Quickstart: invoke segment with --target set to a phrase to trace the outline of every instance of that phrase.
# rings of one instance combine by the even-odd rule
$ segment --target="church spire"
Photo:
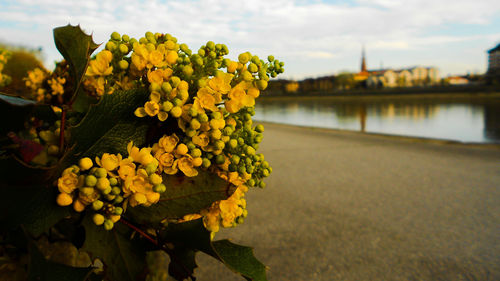
[[[362,73],[366,73],[367,72],[366,63],[365,52],[365,48],[363,44],[362,49],[362,54],[361,71]]]

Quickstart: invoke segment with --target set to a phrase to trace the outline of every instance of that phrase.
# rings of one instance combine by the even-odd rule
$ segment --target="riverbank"
[[[237,243],[254,246],[256,256],[269,267],[268,280],[500,280],[500,250],[498,228],[500,224],[500,152],[496,146],[470,145],[332,130],[266,124],[265,138],[260,150],[273,167],[273,173],[268,180],[266,190],[251,190],[247,195],[249,215],[244,224],[234,229],[222,230],[216,238],[230,238]],[[201,267],[197,272],[200,280],[241,280],[215,261],[200,255],[198,260]]]

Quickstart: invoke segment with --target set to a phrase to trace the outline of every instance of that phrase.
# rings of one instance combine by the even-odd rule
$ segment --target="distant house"
[[[462,85],[469,84],[470,81],[467,78],[459,76],[451,76],[446,79],[450,85]]]
[[[366,61],[364,47],[362,53],[361,71],[354,76],[354,79],[359,82],[365,81],[367,87],[370,88],[393,87],[402,87],[437,85],[440,81],[439,72],[436,67],[425,67],[419,66],[397,70],[389,69],[367,70],[366,65]]]
[[[497,45],[497,46],[487,51],[488,55],[488,72],[496,72],[500,70],[500,44]]]

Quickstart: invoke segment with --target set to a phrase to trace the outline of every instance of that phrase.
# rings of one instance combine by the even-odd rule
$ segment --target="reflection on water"
[[[434,100],[429,98],[388,100],[383,98],[368,100],[345,100],[322,98],[311,99],[291,100],[287,99],[261,100],[256,104],[256,120],[296,125],[354,130],[368,132],[454,140],[466,142],[500,143],[500,98],[488,98],[463,100],[459,101],[438,99]]]

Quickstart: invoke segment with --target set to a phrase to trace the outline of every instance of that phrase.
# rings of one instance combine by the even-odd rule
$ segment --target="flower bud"
[[[79,166],[82,171],[88,170],[89,169],[93,166],[93,162],[92,161],[89,157],[84,157],[86,158],[81,158],[79,161]]]
[[[238,59],[241,64],[246,64],[250,59],[250,55],[249,57],[248,53],[243,53],[239,55],[238,58]]]
[[[109,230],[108,231],[112,229],[114,226],[114,224],[112,220],[107,219],[105,220],[104,221],[104,226],[105,230]]]
[[[128,46],[124,44],[120,44],[119,47],[120,52],[124,54],[127,54],[129,51],[128,47],[126,47]]]
[[[85,209],[85,205],[79,200],[75,200],[73,203],[73,209],[77,212],[81,212]]]
[[[73,199],[72,198],[69,194],[65,193],[60,193],[57,197],[57,199],[56,200],[58,205],[63,206],[67,206],[73,203]]]
[[[114,186],[118,184],[118,180],[116,178],[112,177],[108,179],[111,186]]]
[[[177,106],[176,106],[172,108],[170,112],[173,117],[177,118],[181,116],[182,115],[182,111],[181,107]]]
[[[107,176],[107,170],[104,168],[97,168],[94,172],[93,174],[98,178],[102,178]]]
[[[99,178],[97,181],[96,187],[100,190],[102,191],[106,189],[111,186],[110,180],[108,178],[102,177],[104,178]],[[116,179],[115,180],[116,182]]]
[[[121,193],[121,189],[119,187],[115,186],[116,187],[113,187],[110,193],[112,195],[119,195]]]
[[[110,51],[114,51],[116,48],[116,44],[111,41],[108,41],[105,46],[106,49]]]
[[[188,147],[184,144],[182,143],[178,145],[176,149],[176,153],[181,155],[185,155],[188,151]]]
[[[153,191],[158,193],[162,193],[166,191],[166,186],[164,184],[160,183],[161,184],[154,185],[153,190]]]
[[[121,37],[119,33],[115,31],[115,32],[112,33],[110,37],[113,41],[114,40],[118,41],[122,38]]]
[[[118,215],[116,216],[120,216],[123,212],[123,209],[120,207],[115,207],[114,212],[113,210],[113,214]]]
[[[95,176],[91,175],[87,175],[85,178],[85,185],[88,186],[92,187],[96,185],[97,181],[97,178]]]
[[[95,213],[97,214],[94,214],[93,218],[93,222],[98,226],[103,224],[105,220],[104,216],[101,214]]]
[[[151,184],[156,185],[161,184],[163,180],[161,176],[155,173],[154,173],[149,176],[149,181],[150,179]]]
[[[193,166],[198,167],[202,165],[203,163],[203,159],[200,157],[195,157],[192,162],[193,164]]]
[[[92,203],[92,207],[95,211],[99,210],[103,207],[104,203],[102,201],[98,200],[97,200]]]
[[[118,64],[120,68],[120,69],[124,70],[128,69],[129,63],[125,60],[121,60],[121,62],[120,60]]]

